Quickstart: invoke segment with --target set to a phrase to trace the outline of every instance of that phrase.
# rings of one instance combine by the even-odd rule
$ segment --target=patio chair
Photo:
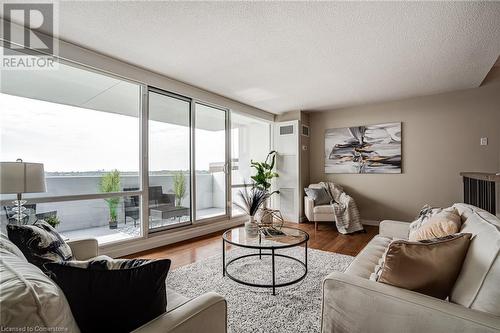
[[[162,186],[151,186],[148,191],[149,195],[149,208],[151,209],[169,207],[175,208],[175,194],[167,193],[163,193]],[[125,224],[128,216],[134,220],[134,228],[136,225],[136,223],[139,218],[139,211],[140,213],[139,204],[140,206],[139,196],[132,196],[124,198]],[[136,187],[131,187],[129,188],[124,188],[123,191],[136,191],[140,189]]]
[[[57,217],[57,211],[49,211],[47,212],[39,213],[35,214],[37,220],[44,220],[45,218],[52,217]]]
[[[139,217],[140,212],[139,205],[140,205],[139,196],[130,196],[124,198],[124,205],[125,225],[127,222],[127,217],[129,217],[133,219],[134,223],[134,227],[136,227],[137,220],[138,220],[140,216]],[[136,191],[140,188],[132,187],[134,188],[124,188],[123,191]]]

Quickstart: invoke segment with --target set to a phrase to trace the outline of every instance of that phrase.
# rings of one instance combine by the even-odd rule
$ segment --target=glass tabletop
[[[222,237],[227,242],[241,247],[254,248],[286,248],[299,245],[308,241],[309,237],[308,233],[299,229],[288,227],[277,227],[274,229],[283,232],[283,235],[268,235],[263,229],[256,235],[247,232],[244,226],[227,230]]]

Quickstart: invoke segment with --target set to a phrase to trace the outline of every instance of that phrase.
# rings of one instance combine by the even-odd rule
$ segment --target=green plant
[[[271,184],[271,180],[276,177],[280,177],[277,173],[273,171],[275,163],[276,151],[272,150],[267,156],[265,162],[255,162],[251,159],[251,167],[255,168],[257,172],[254,176],[251,177],[254,182],[254,186],[260,189],[265,191],[269,191]]]
[[[54,228],[56,228],[60,223],[60,221],[58,217],[56,216],[46,216],[48,217],[44,217],[43,220]]]
[[[173,184],[175,197],[176,197],[176,206],[180,206],[181,204],[182,199],[186,196],[186,184],[185,177],[182,171],[179,171],[174,174]]]
[[[234,204],[243,210],[247,215],[251,216],[255,216],[259,208],[272,194],[265,190],[256,187],[252,187],[249,191],[245,188],[238,192],[238,196],[242,202],[234,202]]]
[[[100,181],[99,185],[99,189],[101,193],[120,192],[120,172],[115,169],[110,172],[103,175]],[[113,197],[104,199],[109,207],[109,214],[110,222],[117,222],[117,209],[120,201],[120,197]]]

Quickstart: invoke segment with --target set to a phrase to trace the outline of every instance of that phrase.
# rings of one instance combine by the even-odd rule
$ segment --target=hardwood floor
[[[187,265],[208,257],[222,253],[222,244],[221,237],[223,230],[216,233],[153,249],[124,257],[127,258],[148,258],[152,259],[161,258],[170,258],[172,261],[171,269]],[[357,255],[363,248],[378,232],[378,227],[372,226],[365,226],[366,233],[362,233],[351,235],[343,235],[337,232],[333,224],[325,223],[318,224],[318,231],[314,231],[314,223],[287,223],[288,226],[299,228],[309,233],[310,239],[308,244],[310,248],[350,255],[353,256]]]

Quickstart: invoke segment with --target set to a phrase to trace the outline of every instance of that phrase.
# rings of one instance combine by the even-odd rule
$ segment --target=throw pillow
[[[29,262],[42,269],[42,271],[44,263],[70,260],[73,258],[71,248],[65,242],[54,228],[44,221],[40,220],[31,225],[7,225],[8,238],[19,248]]]
[[[323,188],[304,188],[304,190],[307,196],[313,200],[315,205],[323,205],[330,204],[333,199],[332,198],[325,188],[321,187]]]
[[[123,259],[114,260],[105,256],[100,256],[88,261],[69,261],[57,263],[49,263],[45,265],[50,277],[57,283],[64,292],[76,321],[82,333],[89,332],[130,332],[164,313],[167,305],[165,280],[171,263],[169,259],[156,260],[136,259],[129,260]]]
[[[379,282],[414,291],[424,294],[442,299],[448,297],[452,289],[460,271],[471,240],[472,234],[468,233],[462,233],[434,239],[415,242],[400,240],[393,241],[388,247],[380,276],[378,279]]]
[[[63,292],[51,279],[38,268],[27,261],[24,256],[12,242],[2,236],[0,240],[0,332],[42,332],[46,333],[55,332],[79,332],[78,328],[67,301]]]
[[[443,210],[441,209],[443,208],[435,207],[431,207],[431,206],[427,204],[423,206],[415,220],[411,223],[409,227],[409,231],[412,232],[418,229],[419,228],[428,221],[429,218]]]
[[[1,232],[0,237],[0,249],[4,249],[9,252],[13,254],[21,259],[25,261],[27,261],[24,255],[23,254],[15,244],[10,240],[9,240],[8,236]]]
[[[429,218],[425,224],[423,224],[417,229],[409,233],[409,241],[416,241],[442,237],[454,234],[460,232],[461,222],[461,218],[455,209],[456,208],[451,207],[451,209],[447,209],[443,210]]]

